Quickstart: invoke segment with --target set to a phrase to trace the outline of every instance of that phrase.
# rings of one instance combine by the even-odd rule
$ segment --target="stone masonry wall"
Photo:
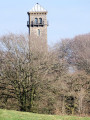
[[[31,50],[40,51],[47,51],[47,18],[46,13],[30,13],[30,22],[31,24],[31,21],[35,21],[35,18],[39,18],[37,19],[42,18],[42,21],[44,21],[44,26],[33,26],[33,28],[30,24],[30,47]],[[38,28],[40,31],[40,37],[38,34]]]

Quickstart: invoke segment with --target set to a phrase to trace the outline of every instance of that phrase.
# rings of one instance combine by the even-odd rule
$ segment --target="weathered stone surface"
[[[30,42],[30,48],[31,50],[42,51],[47,51],[48,47],[47,49],[47,12],[28,12],[29,18],[30,27],[29,25]],[[38,23],[36,26],[35,22],[35,18],[37,18],[38,19]],[[39,20],[41,17],[42,19],[42,23],[41,25]]]

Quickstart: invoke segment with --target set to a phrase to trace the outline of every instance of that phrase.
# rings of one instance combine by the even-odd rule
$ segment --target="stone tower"
[[[47,25],[48,27],[47,18],[47,12],[42,6],[37,3],[28,13],[29,20],[27,22],[27,27],[29,28],[30,42],[30,48],[31,50],[42,51],[47,51],[48,47],[47,49]]]

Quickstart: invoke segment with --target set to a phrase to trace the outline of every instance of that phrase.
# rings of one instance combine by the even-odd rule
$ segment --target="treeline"
[[[43,52],[39,51],[37,52],[33,50],[31,53],[30,49],[29,38],[24,35],[20,35],[10,34],[8,35],[2,36],[0,39],[0,44],[1,47],[0,52],[0,108],[7,109],[11,109],[23,111],[52,114],[67,114],[90,115],[90,34],[84,35],[79,35],[72,39],[65,39],[48,50],[48,52]]]

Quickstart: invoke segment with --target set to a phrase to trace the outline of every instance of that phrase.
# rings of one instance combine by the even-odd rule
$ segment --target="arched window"
[[[35,24],[38,24],[38,18],[35,18]]]
[[[38,36],[40,36],[40,29],[38,29]]]
[[[42,18],[39,18],[39,23],[42,24]]]

